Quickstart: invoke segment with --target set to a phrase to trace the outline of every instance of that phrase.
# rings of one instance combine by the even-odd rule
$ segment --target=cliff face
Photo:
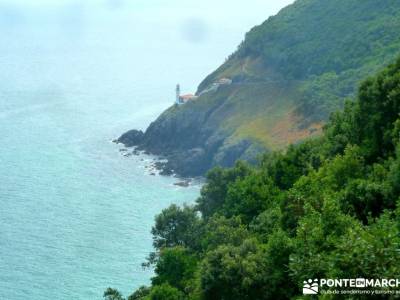
[[[141,149],[167,158],[168,162],[164,169],[185,176],[203,175],[212,166],[231,166],[237,158],[255,162],[259,153],[268,150],[284,149],[288,144],[298,142],[308,137],[318,134],[329,113],[342,107],[345,97],[352,97],[360,80],[394,59],[400,48],[400,0],[338,0],[332,1],[310,0],[299,0],[276,15],[250,31],[238,49],[227,61],[200,84],[197,92],[198,98],[183,105],[173,105],[148,127],[145,133],[130,131],[118,140],[128,146],[137,146]],[[219,84],[224,77],[230,80],[224,84]]]
[[[181,105],[174,105],[161,114],[156,121],[152,122],[144,134],[139,131],[129,131],[117,140],[127,146],[136,146],[140,149],[167,158],[168,162],[164,167],[165,172],[173,171],[182,176],[197,176],[202,175],[213,166],[231,166],[238,158],[254,162],[258,153],[265,149],[262,145],[245,138],[231,139],[233,129],[224,125],[225,117],[230,115],[229,97],[221,96],[221,92],[200,96],[197,100]],[[225,93],[229,94],[231,87],[224,87]]]

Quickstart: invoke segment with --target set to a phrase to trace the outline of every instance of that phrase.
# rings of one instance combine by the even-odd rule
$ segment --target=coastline
[[[132,146],[131,144],[125,144],[118,139],[113,139],[111,142],[119,146],[118,150],[119,154],[126,158],[134,156],[140,157],[140,161],[144,163],[144,168],[147,174],[151,176],[168,176],[176,179],[177,180],[173,185],[180,187],[188,187],[194,185],[201,184],[204,180],[204,176],[182,176],[174,171],[171,166],[168,160],[165,156],[155,154],[143,149],[136,145]]]

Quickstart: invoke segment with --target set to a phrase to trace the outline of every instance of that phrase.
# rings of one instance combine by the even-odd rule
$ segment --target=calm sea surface
[[[193,92],[201,79],[221,63],[240,41],[249,24],[255,24],[263,19],[241,21],[239,26],[211,15],[205,18],[207,8],[179,7],[173,0],[166,6],[151,5],[154,1],[134,1],[129,6],[123,1],[104,1],[100,4],[64,1],[56,5],[37,2],[11,1],[0,4],[0,299],[15,300],[29,299],[40,300],[101,299],[104,289],[111,285],[127,295],[140,285],[149,283],[152,270],[142,270],[140,265],[152,248],[150,231],[155,214],[172,203],[192,203],[199,194],[199,186],[181,188],[173,185],[177,180],[171,177],[151,176],[145,168],[149,157],[124,157],[110,140],[131,128],[145,129],[156,116],[173,102],[175,84],[179,82],[184,92]]]

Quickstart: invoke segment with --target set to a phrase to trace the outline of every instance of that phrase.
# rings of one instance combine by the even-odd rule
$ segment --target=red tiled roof
[[[190,99],[195,97],[195,95],[191,94],[184,94],[186,95],[181,95],[180,98],[183,99]]]

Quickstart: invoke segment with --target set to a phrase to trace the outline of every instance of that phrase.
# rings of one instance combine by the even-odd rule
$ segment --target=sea
[[[183,92],[194,93],[202,79],[221,64],[242,40],[246,31],[279,9],[282,3],[272,6],[256,0],[234,5],[229,1],[170,1],[142,0],[88,1],[2,0],[0,4],[0,300],[59,300],[102,299],[105,288],[114,287],[127,296],[139,286],[149,284],[153,269],[142,269],[141,264],[153,249],[150,231],[156,214],[171,204],[195,203],[202,184],[195,182],[188,187],[175,186],[178,178],[152,175],[148,167],[155,158],[149,155],[125,156],[121,146],[110,142],[122,133],[133,128],[144,130],[160,113],[174,102],[176,84],[180,83]],[[253,1],[255,6],[244,15],[242,10]]]

